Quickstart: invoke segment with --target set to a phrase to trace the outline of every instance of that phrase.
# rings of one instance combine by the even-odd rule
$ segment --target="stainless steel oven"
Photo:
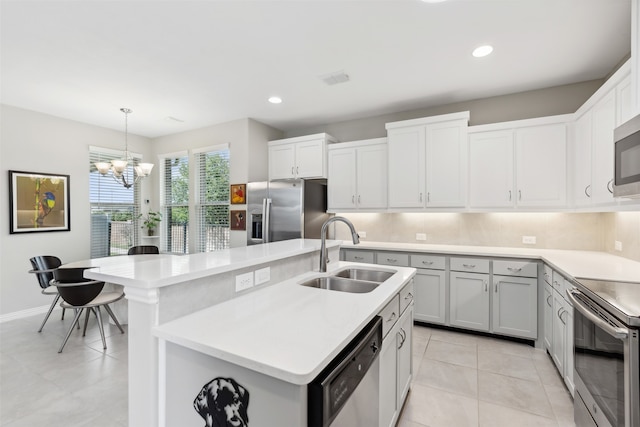
[[[574,306],[574,333],[575,379],[574,418],[577,426],[620,427],[640,427],[640,283],[614,282],[580,279],[574,282],[574,288],[567,291],[568,295]]]

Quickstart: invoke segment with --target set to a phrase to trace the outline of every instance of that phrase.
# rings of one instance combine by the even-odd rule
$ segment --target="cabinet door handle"
[[[391,316],[387,320],[387,322],[390,322],[395,320],[396,316],[397,316],[395,312],[392,312]]]
[[[521,268],[508,267],[507,269],[512,272],[519,272],[523,269]]]
[[[413,298],[413,297],[412,293],[408,293],[405,297],[405,300],[412,300]]]
[[[510,190],[507,192],[509,193],[508,200],[511,201],[512,199],[512,191]]]
[[[362,196],[358,195],[358,203],[361,203],[361,197]]]
[[[354,256],[354,259],[357,260],[364,260],[364,257],[356,256]]]
[[[401,328],[398,332],[399,337],[400,335],[401,340],[399,346],[396,348],[400,349],[402,348],[406,340],[406,332]]]
[[[352,195],[352,204],[355,204],[355,195]]]
[[[586,186],[584,191],[586,196],[589,198],[591,197],[591,193],[590,195],[588,191],[591,187],[591,185],[588,185]]]
[[[494,293],[498,293],[498,286],[499,282],[495,282],[494,284],[495,288],[494,289]]]
[[[431,265],[435,262],[431,261],[423,261],[421,262],[425,265]]]
[[[294,170],[294,166],[292,166],[291,170],[291,174],[292,176],[295,175]]]
[[[518,190],[518,195],[520,202],[522,199],[522,197],[521,190]]]
[[[476,267],[476,265],[474,264],[463,264],[464,269],[465,268],[472,269]]]
[[[390,262],[395,263],[399,261],[396,259],[387,258],[387,261]]]
[[[420,193],[419,197],[419,201],[422,202],[423,200],[423,193]]]
[[[430,192],[427,192],[427,201],[429,204],[430,200]]]
[[[561,307],[558,311],[557,315],[561,322],[566,325],[566,323],[562,317],[562,313],[563,315],[566,311]]]
[[[551,299],[552,295],[549,295],[546,300],[548,305],[550,306],[548,307],[552,307],[552,304],[548,301]]]
[[[296,166],[296,175],[299,175],[299,167]]]
[[[607,184],[607,190],[612,194],[613,194],[613,190],[612,186],[614,179],[611,179]]]
[[[485,279],[484,283],[485,287],[485,292],[488,292],[488,283]]]

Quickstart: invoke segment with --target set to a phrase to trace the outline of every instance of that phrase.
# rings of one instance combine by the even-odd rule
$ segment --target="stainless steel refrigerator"
[[[320,238],[320,231],[323,224],[329,217],[327,213],[327,189],[324,183],[315,181],[295,180],[285,181],[247,183],[247,244],[251,245],[300,238]]]

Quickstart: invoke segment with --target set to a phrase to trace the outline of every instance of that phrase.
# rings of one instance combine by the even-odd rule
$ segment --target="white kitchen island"
[[[94,268],[85,271],[85,277],[124,286],[125,295],[128,301],[129,401],[129,425],[137,427],[157,427],[159,423],[158,391],[159,387],[159,339],[153,335],[154,328],[198,311],[247,294],[258,293],[272,285],[312,271],[318,271],[320,240],[306,239],[297,239],[288,241],[189,255],[178,255],[162,254],[151,257],[123,256],[96,263]],[[270,279],[263,284],[244,291],[236,292],[236,276],[249,273],[268,268]],[[327,241],[329,257],[337,263],[340,241]],[[257,318],[256,327],[260,328],[261,321]]]
[[[299,285],[302,281],[355,265],[363,269],[362,264],[342,263],[333,265],[328,273],[309,272],[288,280],[219,304],[154,328],[154,335],[160,338],[160,409],[159,426],[198,425],[203,421],[194,408],[194,401],[202,389],[213,380],[221,378],[231,387],[240,388],[251,398],[247,403],[250,425],[303,427],[307,425],[307,386],[401,290],[412,278],[416,271],[412,268],[392,267],[386,269],[397,273],[369,293],[352,293],[327,290]],[[371,409],[377,411],[377,404],[371,402]]]

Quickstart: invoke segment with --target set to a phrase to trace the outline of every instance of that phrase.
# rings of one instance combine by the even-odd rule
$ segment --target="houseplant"
[[[147,230],[148,236],[153,236],[156,228],[160,222],[162,218],[162,216],[160,212],[153,211],[149,211],[146,215],[144,214],[139,214],[137,217],[138,220],[143,219],[143,224],[140,228],[146,228]]]

